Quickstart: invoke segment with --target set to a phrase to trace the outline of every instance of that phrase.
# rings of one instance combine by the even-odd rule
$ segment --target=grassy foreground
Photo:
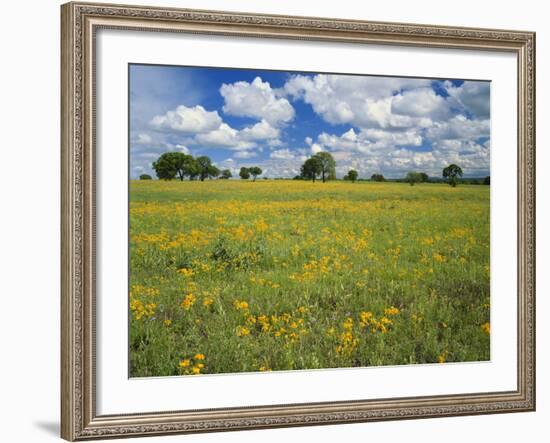
[[[455,362],[488,360],[490,352],[489,223],[489,186],[460,186],[455,189],[443,184],[357,183],[342,182],[256,181],[219,180],[200,182],[131,181],[130,191],[130,377],[343,367]]]

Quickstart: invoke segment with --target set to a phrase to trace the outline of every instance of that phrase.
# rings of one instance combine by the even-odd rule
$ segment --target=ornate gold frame
[[[533,411],[535,407],[535,33],[527,32],[313,18],[100,4],[69,3],[62,6],[61,72],[62,76],[62,198],[61,407],[61,436],[70,441],[100,438],[310,425],[522,411]],[[456,48],[511,52],[517,55],[518,79],[518,381],[516,391],[392,399],[317,403],[104,416],[97,416],[95,410],[94,325],[95,270],[94,95],[94,34],[100,28],[214,34],[223,35],[418,46],[438,48]]]

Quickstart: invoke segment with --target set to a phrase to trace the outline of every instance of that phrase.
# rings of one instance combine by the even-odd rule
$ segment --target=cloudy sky
[[[351,168],[356,169],[361,177],[369,177],[376,172],[392,178],[402,177],[409,171],[425,172],[432,176],[440,176],[442,168],[453,162],[461,166],[466,176],[481,177],[489,174],[490,156],[490,82],[422,79],[234,69],[130,65],[130,172],[133,179],[144,173],[154,174],[150,165],[162,152],[179,151],[197,156],[208,155],[219,168],[232,170],[234,176],[241,166],[259,165],[267,177],[292,177],[298,174],[300,166],[307,157],[319,151],[331,152],[337,163],[337,176],[341,177]]]

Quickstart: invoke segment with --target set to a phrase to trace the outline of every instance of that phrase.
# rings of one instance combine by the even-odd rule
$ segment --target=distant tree
[[[221,173],[220,169],[213,165],[211,165],[208,169],[208,178],[210,179],[218,177]]]
[[[182,180],[183,174],[183,158],[182,158],[185,154],[177,152],[168,152],[163,154],[156,160],[158,161],[153,162],[152,166],[155,171],[158,178],[164,180],[170,180],[174,179],[178,175]]]
[[[228,179],[232,177],[232,174],[230,170],[229,169],[225,169],[221,171],[220,179]]]
[[[351,181],[354,182],[358,179],[358,172],[355,170],[351,169],[344,178]]]
[[[152,179],[151,175],[147,174],[141,174],[139,177],[140,180],[152,180]]]
[[[373,174],[371,177],[371,179],[372,181],[381,182],[385,181],[385,179],[383,175],[381,174]]]
[[[200,156],[195,159],[196,164],[197,168],[197,174],[201,182],[205,180],[205,179],[210,177],[215,176],[216,170],[219,175],[219,169],[212,165],[211,159],[207,156]]]
[[[190,156],[189,155],[190,158],[186,160],[184,169],[185,171],[185,175],[189,176],[189,180],[196,180],[200,175],[200,167],[196,159]]]
[[[327,178],[327,180],[335,180],[337,179],[335,171],[331,171],[333,172],[330,172]]]
[[[240,178],[245,180],[250,178],[250,173],[249,169],[245,167],[241,167],[239,174]]]
[[[322,173],[322,166],[320,161],[318,157],[314,156],[305,161],[301,168],[301,177],[305,179],[311,179],[314,183],[318,176]]]
[[[333,157],[330,153],[322,151],[318,153],[313,156],[313,158],[317,158],[320,165],[321,171],[320,173],[323,183],[326,181],[327,177],[331,177],[331,174],[335,174],[335,169],[336,163]]]
[[[420,174],[419,172],[421,184],[422,183],[427,183],[429,181],[429,177],[427,173],[421,172]]]
[[[415,183],[420,183],[422,179],[421,176],[421,174],[416,172],[409,172],[406,177],[406,182],[407,182],[412,186],[414,186]]]
[[[452,187],[456,187],[458,183],[458,178],[463,176],[463,172],[461,168],[455,164],[452,164],[443,169],[443,173],[442,174],[443,178],[447,179],[449,183]]]
[[[483,180],[483,184],[486,185],[490,185],[490,176],[486,176]]]
[[[261,175],[263,171],[262,170],[262,169],[256,166],[248,168],[249,173],[253,176],[253,181],[256,181],[257,176]]]
[[[300,175],[297,175],[293,177],[293,180],[302,180],[304,177]]]

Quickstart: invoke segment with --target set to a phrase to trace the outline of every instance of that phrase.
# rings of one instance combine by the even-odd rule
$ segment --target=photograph
[[[423,8],[417,17],[383,4],[366,9],[325,4],[299,9],[278,2],[225,11],[208,0],[198,10],[189,5],[131,5],[73,2],[62,4],[58,36],[60,92],[40,86],[59,100],[60,130],[59,196],[60,280],[60,315],[42,315],[59,325],[60,436],[68,441],[253,430],[261,430],[268,440],[275,428],[310,427],[351,424],[383,439],[390,429],[419,419],[455,417],[461,431],[468,416],[536,411],[537,403],[536,304],[536,39],[543,22],[531,21],[517,27],[517,14],[495,15],[489,6],[457,9]],[[481,421],[469,437],[453,431],[459,439],[493,438],[496,428]],[[519,440],[529,426],[527,417],[513,427]],[[30,180],[27,186],[35,193],[47,185]],[[18,202],[45,203],[13,194]],[[442,435],[427,429],[417,435]],[[28,262],[28,249],[17,246]],[[377,15],[378,6],[391,12]]]
[[[129,377],[198,376],[202,375],[473,362],[491,361],[490,225],[491,201],[491,81],[477,79],[400,77],[338,72],[311,72],[130,63],[128,69],[128,172],[128,212],[128,268]]]

